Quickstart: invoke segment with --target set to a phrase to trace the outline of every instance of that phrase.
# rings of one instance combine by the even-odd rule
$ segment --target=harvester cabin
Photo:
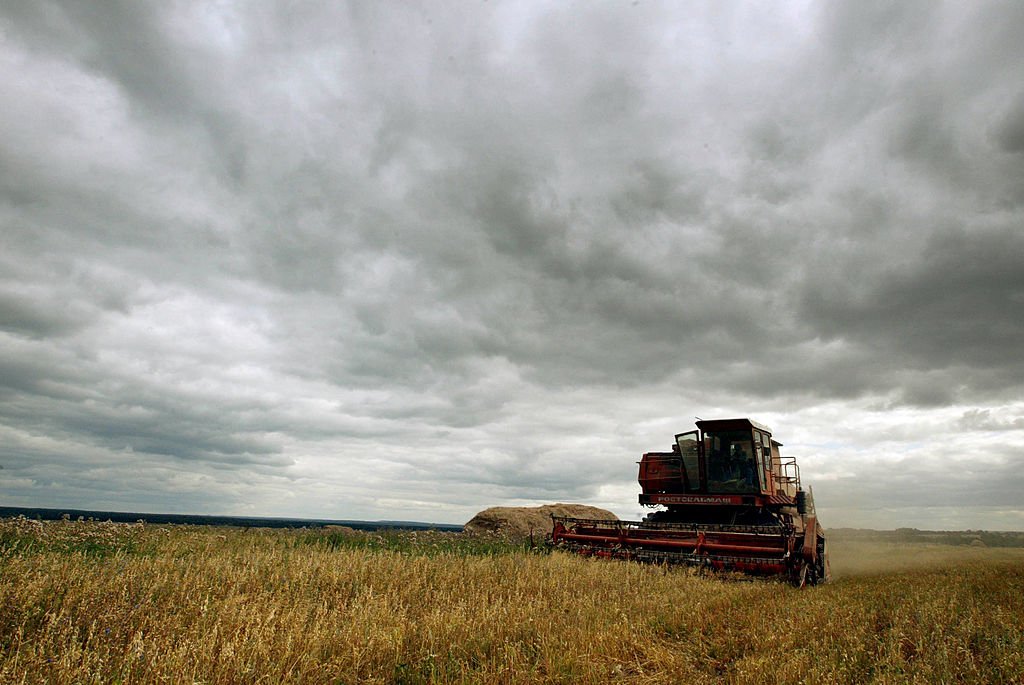
[[[772,439],[770,428],[748,419],[697,421],[698,430],[677,434],[672,453],[653,453],[646,455],[641,465],[640,479],[645,492],[727,494],[795,495],[798,481],[794,460],[782,461],[779,451],[780,443]]]

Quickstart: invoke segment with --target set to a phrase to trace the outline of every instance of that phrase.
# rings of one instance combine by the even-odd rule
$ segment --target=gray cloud
[[[1002,152],[1014,154],[1024,152],[1024,96],[1021,96],[1014,102],[996,125],[992,133],[994,141]]]
[[[634,461],[700,414],[766,416],[821,482],[818,505],[856,526],[905,490],[906,524],[927,527],[928,518],[978,527],[1018,520],[1005,489],[1020,458],[1024,280],[1021,65],[1022,8],[1010,3],[786,6],[770,14],[740,2],[685,9],[662,3],[584,5],[233,5],[39,2],[0,10],[0,91],[8,105],[0,115],[0,410],[2,485],[13,503],[455,521],[491,504],[576,499],[635,513]],[[936,467],[952,438],[981,460],[993,432],[1010,440],[999,465],[970,477],[938,514],[929,499],[951,475]],[[873,462],[871,445],[908,452],[901,463]],[[868,469],[881,470],[897,490],[869,488]],[[902,437],[884,443],[878,425]]]

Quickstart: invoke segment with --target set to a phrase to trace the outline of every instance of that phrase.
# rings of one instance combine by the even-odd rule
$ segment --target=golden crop
[[[391,534],[164,527],[69,521],[45,523],[13,519],[0,522],[0,683],[54,683],[426,683],[598,683],[1024,683],[1024,550],[919,545],[832,544],[835,583],[801,591],[777,582],[704,577],[690,571],[540,553],[512,544],[438,533]]]

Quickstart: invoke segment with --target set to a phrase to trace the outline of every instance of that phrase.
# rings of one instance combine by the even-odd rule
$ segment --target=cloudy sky
[[[636,2],[64,3],[41,0],[0,7],[0,504],[137,511],[463,522],[485,506],[580,501],[638,517],[636,460],[703,418],[750,416],[772,427],[786,454],[798,458],[826,526],[1024,529],[1024,11],[1021,2],[675,3]]]

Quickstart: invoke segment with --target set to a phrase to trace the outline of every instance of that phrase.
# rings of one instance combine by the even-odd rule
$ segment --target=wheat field
[[[1024,683],[1024,550],[832,542],[834,583],[801,591],[776,582],[702,576],[689,570],[569,557],[498,540],[430,532],[385,534],[312,530],[252,530],[69,521],[47,523],[11,518],[0,523],[0,683],[585,683]]]

